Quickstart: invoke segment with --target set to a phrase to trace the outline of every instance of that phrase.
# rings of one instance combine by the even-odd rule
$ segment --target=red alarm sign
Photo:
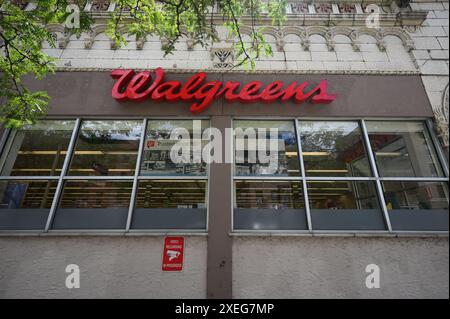
[[[182,271],[183,267],[184,249],[184,237],[166,237],[164,244],[163,254],[162,271]]]

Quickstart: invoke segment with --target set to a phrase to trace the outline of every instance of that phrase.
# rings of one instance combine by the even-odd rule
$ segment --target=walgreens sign
[[[282,81],[275,81],[265,85],[260,81],[252,81],[244,84],[234,81],[223,82],[219,81],[206,81],[206,73],[200,72],[194,75],[184,83],[177,81],[165,81],[165,71],[161,68],[156,68],[153,81],[150,71],[145,71],[137,73],[133,70],[125,70],[119,69],[112,71],[111,76],[117,80],[112,90],[112,97],[118,101],[128,101],[142,102],[147,100],[177,102],[177,101],[192,102],[189,110],[193,113],[199,113],[207,109],[211,104],[213,100],[222,97],[228,102],[255,103],[255,102],[272,103],[277,101],[284,102],[292,100],[299,104],[309,99],[312,103],[329,103],[336,99],[336,94],[327,93],[327,80],[321,80],[314,88],[308,88],[309,83],[294,81],[286,86]]]

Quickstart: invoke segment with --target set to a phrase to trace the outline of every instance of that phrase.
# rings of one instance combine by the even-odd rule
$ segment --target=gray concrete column
[[[209,215],[207,259],[207,298],[232,298],[232,239],[229,235],[231,230],[232,198],[232,164],[222,163],[214,163],[210,165],[209,190]],[[213,116],[211,119],[211,126],[219,129],[222,133],[222,153],[225,157],[225,128],[229,128],[232,124],[232,120],[230,116]]]

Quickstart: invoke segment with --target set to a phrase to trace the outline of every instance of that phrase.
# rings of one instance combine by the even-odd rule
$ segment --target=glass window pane
[[[308,229],[306,216],[304,206],[302,183],[297,181],[249,181],[235,181],[235,188],[234,229],[261,230],[304,230]]]
[[[358,181],[311,181],[307,183],[313,229],[318,230],[385,230],[386,228],[384,219],[380,207],[374,182]]]
[[[10,139],[5,147],[5,151],[0,161],[2,168],[1,175],[6,176],[51,176],[60,175],[69,143],[74,127],[75,121],[53,121],[49,120],[36,123],[35,125],[27,126],[12,133]]]
[[[206,215],[207,211],[206,202],[206,193],[207,181],[203,180],[141,180],[139,183],[131,229],[206,229]]]
[[[14,181],[0,181],[0,230],[43,230],[46,224],[49,212],[54,196],[57,184],[57,181],[45,180],[18,180]]]
[[[65,182],[60,204],[55,216],[53,223],[53,229],[125,229],[130,202],[132,187],[132,181],[98,180],[71,180]]]
[[[236,202],[235,206],[238,208],[268,208],[275,209],[292,208],[297,209],[304,208],[303,194],[301,182],[293,181],[245,181],[236,181]]]
[[[304,163],[307,176],[336,176],[359,177],[372,176],[364,144],[362,134],[358,122],[316,121],[300,121],[299,125]]]
[[[297,140],[293,121],[262,121],[234,120],[235,138],[234,148],[235,150],[235,175],[241,176],[248,175],[270,175],[299,176],[299,164]],[[263,159],[260,154],[259,143],[266,147],[266,155]],[[270,129],[277,129],[277,140],[273,141]],[[269,152],[271,145],[275,145],[275,151]],[[249,139],[255,142],[249,142]]]
[[[76,176],[127,176],[134,175],[139,145],[142,129],[142,121],[116,121],[109,120],[105,121],[84,121],[82,124],[69,170],[69,175]]]
[[[196,142],[200,141],[201,149],[208,142],[201,137],[205,128],[209,128],[209,120],[153,120],[148,122],[142,158],[140,175],[206,175],[206,163],[201,158],[201,153],[195,153],[195,160],[194,153],[197,144],[194,145],[194,138]],[[190,150],[189,158],[186,159],[187,162],[178,163],[172,160],[170,154],[173,147],[179,142],[178,138],[171,139],[171,134],[178,136],[181,130],[189,135],[190,142],[187,143]]]
[[[421,230],[448,231],[449,222],[448,217],[449,202],[448,187],[447,183],[433,182],[383,182],[385,199],[393,229],[396,230]]]
[[[420,122],[391,122],[385,121],[381,122],[375,121],[367,121],[366,123],[371,145],[373,150],[380,176],[385,177],[432,177],[443,176],[430,136],[424,123]]]

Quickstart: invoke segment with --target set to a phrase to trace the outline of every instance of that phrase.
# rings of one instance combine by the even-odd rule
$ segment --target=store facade
[[[340,72],[289,70],[244,72],[240,71],[208,70],[201,76],[191,70],[170,69],[164,72],[164,80],[158,82],[157,65],[147,69],[131,65],[127,67],[98,70],[65,68],[41,81],[28,78],[27,83],[32,90],[46,90],[52,98],[48,117],[36,125],[15,131],[3,129],[1,137],[0,219],[2,279],[1,296],[126,297],[260,298],[269,297],[386,297],[448,297],[448,161],[435,130],[433,109],[421,75],[416,72]],[[175,128],[185,129],[195,144],[196,132],[214,128],[221,134],[219,160],[209,164],[204,162],[174,163],[169,152],[178,139],[170,138]],[[237,162],[235,148],[239,141],[232,133],[253,129],[277,129],[276,142],[278,154],[275,171],[260,161],[250,162],[248,149]],[[161,271],[162,239],[168,235],[185,236],[186,252],[183,272],[168,274]],[[64,285],[65,265],[78,264],[82,273],[80,290],[67,290]],[[366,267],[374,263],[381,268],[382,288],[372,290],[365,287]],[[199,142],[202,147],[210,141],[204,139]],[[31,278],[36,288],[29,286]]]
[[[46,121],[19,131],[11,132],[4,139],[2,162],[3,205],[1,231],[56,234],[73,233],[166,233],[216,232],[224,237],[232,233],[341,234],[364,234],[369,235],[423,233],[446,234],[448,230],[448,171],[444,156],[430,125],[431,110],[419,76],[308,75],[300,74],[257,75],[258,80],[267,85],[276,79],[286,83],[300,80],[315,84],[327,79],[329,94],[335,94],[335,100],[320,104],[309,101],[299,104],[294,101],[263,103],[226,102],[224,98],[216,98],[202,113],[191,113],[189,102],[117,101],[112,96],[112,89],[117,82],[106,72],[60,72],[43,82],[29,82],[36,89],[46,89],[53,97],[53,107]],[[202,133],[209,127],[216,127],[226,136],[225,128],[278,128],[278,170],[265,174],[266,165],[255,163],[214,163],[174,164],[170,156],[170,149],[174,144],[169,135],[173,129],[181,127],[192,133],[196,124]],[[247,83],[256,78],[254,74],[207,74],[207,80]],[[221,239],[208,238],[208,253],[214,254],[224,244]],[[186,82],[192,74],[170,73],[166,75],[167,81]],[[223,141],[223,157],[228,152]],[[219,254],[230,259],[223,250]]]

